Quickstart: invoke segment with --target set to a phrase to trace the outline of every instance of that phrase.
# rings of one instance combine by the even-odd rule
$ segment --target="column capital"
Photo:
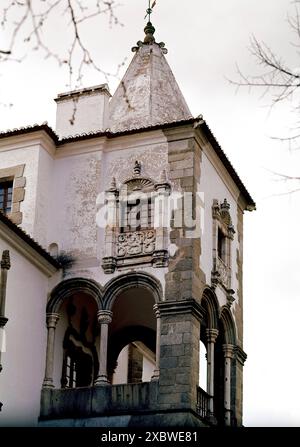
[[[46,320],[47,328],[56,328],[57,322],[59,321],[60,315],[55,313],[47,313],[46,316]]]
[[[208,344],[209,343],[215,343],[218,336],[219,332],[217,329],[213,329],[214,328],[210,329],[206,329],[206,335]]]
[[[223,348],[224,356],[224,358],[228,358],[233,359],[234,357],[235,350],[235,346],[231,344],[224,344],[222,348]]]
[[[153,309],[155,313],[156,318],[160,318],[161,314],[160,316],[160,312],[158,304],[155,304],[153,307]]]
[[[101,324],[110,324],[112,320],[113,312],[112,312],[108,310],[99,310],[97,313],[98,322]]]
[[[5,250],[2,252],[1,265],[1,269],[8,270],[9,270],[11,266],[10,261],[10,257],[9,250]]]

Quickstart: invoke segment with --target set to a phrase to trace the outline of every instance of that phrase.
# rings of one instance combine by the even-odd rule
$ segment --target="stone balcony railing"
[[[60,419],[82,419],[100,416],[105,416],[131,414],[135,412],[154,411],[157,407],[157,382],[147,382],[136,384],[127,384],[107,386],[99,386],[69,389],[68,388],[60,389],[43,388],[41,396],[41,402],[40,421]]]
[[[207,419],[209,416],[209,405],[210,397],[202,388],[198,387],[197,390],[197,405],[196,410],[199,415],[202,419]]]

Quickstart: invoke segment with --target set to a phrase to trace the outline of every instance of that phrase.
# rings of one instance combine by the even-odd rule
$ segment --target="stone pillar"
[[[7,285],[7,273],[11,266],[10,261],[10,256],[8,250],[4,250],[2,254],[1,262],[0,267],[1,265],[0,282],[0,374],[2,370],[1,359],[1,354],[2,348],[4,351],[4,346],[5,342],[4,337],[4,328],[8,320],[5,316],[6,291]],[[0,410],[1,412],[1,407]]]
[[[59,314],[53,313],[48,313],[46,316],[47,332],[48,330],[47,337],[47,345],[46,358],[45,375],[43,383],[43,388],[54,388],[53,381],[53,376],[54,358],[55,336],[56,326],[59,319]]]
[[[2,254],[1,262],[1,266],[0,287],[0,316],[4,317],[5,313],[6,290],[7,282],[7,272],[10,268],[10,259],[9,252],[8,250],[4,250]]]
[[[8,320],[5,316],[5,304],[6,298],[7,276],[7,271],[11,268],[9,252],[8,250],[4,250],[2,254],[1,262],[0,267],[1,265],[0,282],[0,374],[2,370],[1,359],[1,354],[5,349],[4,328]],[[1,412],[3,404],[0,401],[0,410]]]
[[[118,225],[118,210],[117,201],[119,194],[119,192],[116,186],[116,180],[113,176],[110,187],[106,192],[106,204],[107,210],[105,234],[104,252],[104,256],[102,260],[102,267],[105,273],[108,274],[114,273],[116,266],[116,258],[115,254],[116,240],[116,228]],[[99,221],[98,225],[102,223]]]
[[[224,399],[225,419],[225,425],[230,427],[231,423],[231,362],[234,356],[234,346],[230,344],[226,344],[228,345],[223,345],[224,359],[225,364],[224,369]]]
[[[207,343],[207,392],[210,396],[209,407],[210,416],[214,416],[214,348],[215,344],[218,334],[218,329],[206,329]]]
[[[151,380],[157,380],[159,379],[160,371],[160,353],[161,333],[161,323],[160,312],[157,304],[156,303],[153,307],[156,316],[157,322],[156,341],[156,366],[152,377]]]
[[[101,329],[100,334],[100,354],[99,369],[99,373],[97,378],[94,385],[103,385],[108,384],[107,365],[107,357],[108,335],[108,326],[112,320],[112,312],[107,310],[100,310],[97,315],[98,317],[98,321],[100,325]]]
[[[188,425],[192,423],[193,417],[190,412],[196,412],[197,404],[197,393],[199,381],[199,345],[200,323],[202,316],[202,310],[200,306],[196,301],[192,300],[171,301],[158,303],[161,317],[161,351],[158,402],[159,409],[165,411],[173,411],[175,408],[178,412],[172,423],[177,424]]]

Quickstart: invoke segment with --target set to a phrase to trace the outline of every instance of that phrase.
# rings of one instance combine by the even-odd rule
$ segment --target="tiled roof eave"
[[[21,228],[15,224],[6,216],[0,211],[0,221],[4,224],[11,230],[27,244],[31,247],[50,264],[57,269],[59,269],[62,267],[58,261],[54,258],[39,244],[29,235]]]

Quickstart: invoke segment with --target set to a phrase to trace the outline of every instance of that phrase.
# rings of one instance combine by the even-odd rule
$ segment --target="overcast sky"
[[[266,43],[294,69],[300,68],[300,61],[293,43],[298,41],[287,23],[287,13],[293,14],[293,6],[289,0],[209,0],[187,0],[183,2],[171,0],[157,0],[152,21],[156,28],[156,41],[164,41],[169,51],[167,58],[193,114],[202,114],[256,202],[258,211],[245,214],[244,279],[244,317],[245,333],[244,348],[248,355],[244,371],[244,425],[249,426],[300,426],[300,389],[299,382],[300,364],[299,345],[300,283],[299,265],[300,251],[299,225],[300,211],[300,193],[284,194],[291,189],[297,188],[298,183],[280,182],[270,171],[296,176],[300,174],[300,151],[289,151],[288,145],[270,138],[286,136],[297,119],[288,112],[291,104],[283,105],[270,111],[271,96],[260,97],[262,92],[235,89],[225,78],[237,79],[236,62],[246,74],[257,74],[259,70],[248,50],[251,34]],[[44,60],[40,52],[30,53],[21,64],[0,64],[0,130],[47,121],[51,126],[55,126],[55,105],[53,98],[59,93],[65,91],[68,80],[67,73],[52,60]],[[118,65],[127,57],[126,66],[132,57],[131,48],[143,37],[144,17],[147,0],[121,1],[116,13],[123,26],[108,26],[106,17],[95,20],[86,28],[85,39],[97,63],[107,72],[115,72]],[[54,46],[66,41],[67,29],[57,18],[48,34]],[[90,69],[83,81],[84,86],[100,84],[106,80],[96,71]],[[110,83],[111,92],[116,88],[117,79],[111,78]],[[5,35],[1,36],[1,45],[5,43]],[[13,107],[6,106],[13,102]]]

